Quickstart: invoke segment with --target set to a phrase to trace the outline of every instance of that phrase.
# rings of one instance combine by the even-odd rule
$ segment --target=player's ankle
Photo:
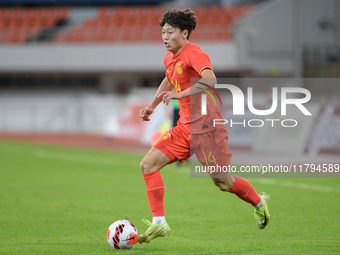
[[[256,209],[260,209],[264,204],[264,202],[262,198],[261,198],[260,202],[255,206],[253,207]]]
[[[152,224],[158,225],[162,225],[165,221],[165,216],[155,216],[154,218],[153,216]]]

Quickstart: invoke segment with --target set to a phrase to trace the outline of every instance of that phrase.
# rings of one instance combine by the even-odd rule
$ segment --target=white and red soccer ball
[[[130,222],[126,220],[118,220],[116,221],[110,225],[107,231],[107,240],[112,247],[116,249],[129,249],[133,247],[137,241],[138,237],[138,231],[136,227]]]

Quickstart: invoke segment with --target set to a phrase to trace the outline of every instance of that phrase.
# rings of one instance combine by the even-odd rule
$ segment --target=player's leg
[[[164,205],[164,184],[160,169],[166,165],[170,163],[170,159],[160,150],[154,147],[152,147],[141,162],[140,166],[146,186],[146,191],[149,203],[153,218],[153,224],[161,225],[165,222]]]
[[[164,206],[164,184],[162,176],[160,172],[161,168],[170,163],[170,159],[161,151],[153,146],[140,163],[140,168],[143,174],[146,186],[146,191],[149,203],[153,218],[152,223],[146,220],[143,221],[149,226],[146,232],[138,237],[138,242],[148,242],[153,239],[157,237],[165,236],[170,233],[170,228],[165,219]]]
[[[269,195],[264,193],[258,194],[250,183],[250,182],[245,179],[233,176],[229,171],[212,172],[210,175],[215,185],[222,191],[226,191],[234,194],[244,201],[250,204],[254,207],[254,215],[257,220],[259,228],[263,228],[267,225],[270,218],[268,206]],[[231,157],[231,153],[229,152],[228,141],[228,135],[226,129],[220,128],[215,131],[204,134],[198,136],[194,141],[199,141],[202,149],[203,145],[207,155],[207,152],[215,158],[215,164],[220,166],[222,170],[227,168],[223,168],[224,166],[228,167],[230,165]],[[196,152],[199,161],[203,164],[207,164],[205,157]]]
[[[243,178],[235,177],[235,182],[233,188],[229,192],[234,194],[244,201],[248,202],[253,206],[254,210],[254,216],[257,221],[258,228],[261,229],[265,228],[269,222],[270,216],[268,206],[270,196],[264,192],[258,194],[253,187],[250,182]]]
[[[250,182],[245,179],[237,177],[232,176],[227,178],[218,178],[212,175],[212,179],[215,185],[222,191],[227,191],[236,195],[241,199],[246,202],[251,204],[254,208],[254,216],[257,221],[258,228],[263,229],[268,223],[270,219],[270,215],[268,209],[269,195],[264,192],[258,194],[250,183]]]
[[[165,219],[164,208],[164,183],[161,174],[159,170],[166,165],[174,162],[178,160],[182,162],[190,157],[190,142],[187,136],[183,135],[183,130],[178,125],[167,132],[154,146],[147,154],[140,165],[146,185],[148,198],[153,217],[153,221],[152,223],[146,220],[144,221],[149,227],[146,232],[138,237],[138,242],[148,242],[155,238],[164,236],[169,234],[171,230]]]
[[[231,175],[230,172],[223,172],[225,173],[213,174],[210,175],[215,185],[222,191],[226,191],[232,193],[236,195],[241,199],[255,207],[262,204],[261,199],[261,198],[250,183],[250,182],[245,179],[237,177]]]
[[[261,207],[263,203],[261,198],[250,183],[250,182],[245,179],[237,177],[231,175],[230,172],[224,172],[220,173],[215,173],[210,175],[211,178],[215,185],[222,191],[226,191],[234,194],[238,196],[239,198],[255,207]],[[220,162],[221,163],[221,161],[219,161],[219,156],[216,156],[216,160]],[[226,164],[230,163],[227,160]]]
[[[160,150],[154,147],[152,147],[142,160],[140,164],[140,168],[143,174],[147,174],[152,173],[159,170],[165,166],[166,165],[171,163],[170,159]]]
[[[258,194],[248,180],[241,178],[232,176],[228,171],[226,174],[226,179],[223,175],[222,177],[214,176],[219,178],[213,178],[214,183],[221,189],[219,190],[227,191],[234,194],[244,201],[252,205],[254,209],[254,216],[257,221],[258,228],[263,229],[268,224],[270,217],[268,207],[269,197],[266,193],[262,193]],[[229,151],[227,135],[227,131],[222,129],[215,132],[215,139],[217,146],[216,154],[218,158],[217,162],[225,166],[230,166],[231,156]]]
[[[222,177],[220,173],[217,177],[217,175],[210,175],[211,178],[214,184],[222,191],[226,191],[230,192],[230,191],[234,185],[235,181],[235,177],[231,175],[229,174],[231,173],[223,173],[224,177],[223,175]],[[228,175],[230,176],[227,176]]]

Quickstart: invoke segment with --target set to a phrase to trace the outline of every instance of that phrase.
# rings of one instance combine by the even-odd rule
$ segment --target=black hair
[[[191,33],[193,29],[194,30],[196,26],[197,19],[194,12],[189,8],[181,10],[182,9],[176,8],[172,8],[163,14],[163,18],[161,19],[159,23],[162,27],[167,23],[173,27],[175,28],[179,28],[181,31],[188,30],[188,34],[187,38],[188,40]]]

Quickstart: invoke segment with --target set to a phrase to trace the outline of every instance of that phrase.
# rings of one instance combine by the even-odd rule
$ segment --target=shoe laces
[[[259,209],[254,208],[254,214],[255,218],[256,218],[261,221],[263,220],[265,216],[264,215],[264,209],[263,211],[262,207]]]
[[[147,226],[151,226],[152,224],[149,220],[145,219],[142,219],[142,220]]]

